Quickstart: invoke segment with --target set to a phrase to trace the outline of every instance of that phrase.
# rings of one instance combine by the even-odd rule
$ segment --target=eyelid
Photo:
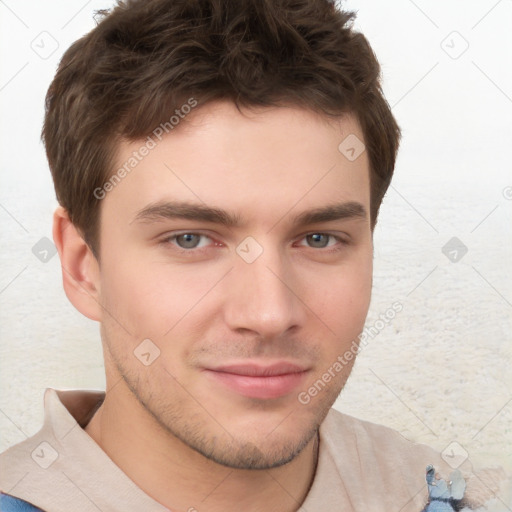
[[[222,245],[217,241],[209,234],[205,232],[200,231],[188,230],[181,230],[174,232],[168,233],[164,235],[160,238],[158,243],[163,245],[166,244],[170,244],[175,241],[177,237],[185,234],[189,234],[207,238],[215,244],[212,245]],[[179,250],[183,251],[188,252],[198,251],[202,249],[206,249],[210,244],[206,247],[202,247],[189,249],[185,249],[178,246],[179,245],[172,244]]]
[[[335,238],[336,240],[345,245],[350,243],[351,237],[347,233],[333,232],[317,230],[312,230],[314,231],[307,232],[298,236],[296,240],[300,241],[311,235],[315,234],[324,235]]]
[[[323,235],[334,238],[338,243],[342,245],[346,245],[350,244],[350,236],[344,233],[340,234],[341,233],[331,233],[327,231],[311,231],[304,234],[297,238],[299,242],[303,240],[307,237],[311,235]],[[318,251],[329,251],[330,249],[335,250],[332,248],[336,247],[336,244],[332,245],[329,245],[326,247],[319,249],[315,247],[309,247],[310,249],[314,249]]]

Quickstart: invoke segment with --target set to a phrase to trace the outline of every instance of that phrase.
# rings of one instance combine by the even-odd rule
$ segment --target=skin
[[[80,312],[101,324],[107,387],[106,399],[84,430],[143,491],[173,511],[295,511],[301,506],[315,475],[317,430],[344,385],[354,361],[348,364],[306,405],[296,398],[326,372],[363,329],[371,296],[373,243],[370,219],[369,166],[366,151],[352,163],[337,148],[350,133],[364,139],[358,123],[351,115],[333,120],[296,106],[245,110],[242,115],[230,102],[215,102],[199,108],[166,137],[101,202],[99,263],[60,207],[54,215],[54,238],[62,263],[64,287],[68,298]],[[279,361],[293,362],[304,370],[295,389],[275,398],[249,398],[226,386],[210,369],[222,364],[251,362],[264,365]],[[177,201],[223,209],[238,219],[237,225],[179,218],[136,218],[138,211],[162,201]],[[358,202],[367,214],[305,224],[294,224],[294,218],[304,212],[346,202]],[[159,357],[146,367],[133,353],[145,338],[160,350]],[[249,236],[264,250],[261,255],[249,264],[235,250]],[[116,155],[119,167],[142,144],[122,142]],[[197,233],[204,236],[175,237],[184,233]]]

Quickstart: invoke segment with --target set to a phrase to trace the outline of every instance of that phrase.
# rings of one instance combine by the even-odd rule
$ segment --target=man
[[[350,28],[353,17],[326,0],[138,0],[118,4],[96,27],[66,52],[48,92],[43,136],[60,206],[55,213],[53,235],[61,259],[64,288],[70,301],[82,314],[100,323],[107,381],[106,392],[46,390],[45,423],[40,433],[2,453],[2,510],[87,511],[216,511],[422,510],[428,499],[425,471],[429,466],[429,485],[448,476],[450,469],[433,449],[408,442],[394,431],[341,414],[331,408],[351,372],[371,298],[373,235],[380,204],[392,177],[400,132],[380,89],[379,66],[365,38]],[[492,493],[495,487],[485,482],[478,491]],[[433,480],[431,464],[442,475]],[[441,502],[453,508],[465,503]]]

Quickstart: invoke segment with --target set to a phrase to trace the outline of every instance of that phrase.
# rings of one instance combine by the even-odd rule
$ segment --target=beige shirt
[[[0,454],[0,490],[29,502],[47,512],[163,512],[169,510],[141,490],[107,455],[83,429],[90,420],[104,397],[104,392],[88,390],[72,390],[64,391],[47,388],[44,395],[44,425],[38,433]],[[413,443],[391,429],[354,418],[331,409],[321,426],[318,465],[313,484],[299,512],[353,511],[370,512],[420,512],[426,504],[428,495],[425,474],[426,465],[433,464],[445,479],[452,470],[435,451],[426,446]],[[468,479],[468,491],[476,506],[488,500],[499,488],[492,485],[505,475],[499,471],[488,477],[486,472]],[[459,469],[470,476],[471,466],[467,460]],[[506,504],[502,498],[492,500],[499,505],[491,510],[512,510],[512,508],[499,508],[500,501]],[[203,512],[198,496],[198,503],[194,505],[198,512]]]

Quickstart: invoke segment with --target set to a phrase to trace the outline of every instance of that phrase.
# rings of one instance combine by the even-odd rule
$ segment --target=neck
[[[314,437],[297,457],[283,466],[266,470],[240,470],[220,465],[198,453],[164,430],[127,388],[123,380],[108,391],[104,402],[84,429],[120,469],[148,495],[170,510],[193,512],[204,510],[211,512],[227,512],[243,510],[249,512],[265,510],[269,512],[293,512],[299,509],[308,492],[314,477],[318,452],[318,435]]]

